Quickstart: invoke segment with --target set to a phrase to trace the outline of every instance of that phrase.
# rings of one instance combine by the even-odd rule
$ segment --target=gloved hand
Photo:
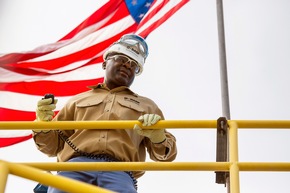
[[[56,107],[57,99],[54,99],[54,103],[52,104],[51,105],[52,99],[50,98],[46,98],[48,99],[43,99],[38,101],[37,105],[36,114],[37,121],[51,121],[54,115],[54,113],[53,111]]]
[[[140,128],[136,123],[134,126],[134,130],[140,135],[147,137],[154,143],[159,143],[163,142],[166,138],[164,129],[144,129]],[[151,126],[157,123],[161,118],[159,115],[155,114],[146,114],[139,117],[138,120],[139,121],[141,122],[143,126]]]
[[[53,119],[54,113],[53,111],[56,107],[57,99],[54,99],[54,103],[52,104],[51,105],[52,99],[53,98],[46,98],[48,99],[43,99],[38,101],[37,105],[36,114],[36,121],[51,121]],[[40,132],[46,133],[50,131],[51,130],[33,130],[34,133],[42,133]]]

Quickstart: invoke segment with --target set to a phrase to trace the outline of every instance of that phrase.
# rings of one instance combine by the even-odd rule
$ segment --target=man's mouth
[[[127,77],[131,76],[130,75],[128,71],[128,70],[120,68],[122,69],[119,70],[120,74],[125,75]]]

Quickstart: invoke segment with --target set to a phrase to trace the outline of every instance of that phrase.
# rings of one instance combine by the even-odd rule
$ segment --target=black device
[[[52,104],[54,103],[54,95],[50,93],[47,94],[46,93],[43,99],[53,98],[52,99],[51,105]]]

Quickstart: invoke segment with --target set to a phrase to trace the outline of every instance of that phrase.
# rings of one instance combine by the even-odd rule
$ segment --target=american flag
[[[117,40],[123,35],[127,33],[135,33],[145,38],[154,30],[158,27],[190,0],[125,0],[117,0],[113,1],[108,1],[74,29],[62,38],[56,42],[38,47],[31,51],[18,53],[0,54],[0,121],[33,121],[35,117],[36,102],[46,93],[51,92],[58,98],[57,112],[64,104],[68,98],[76,94],[87,90],[87,86],[96,84],[103,81],[103,71],[100,64],[103,62],[102,55],[107,47]],[[0,147],[9,146],[27,140],[31,138],[31,131],[23,130],[0,130]]]

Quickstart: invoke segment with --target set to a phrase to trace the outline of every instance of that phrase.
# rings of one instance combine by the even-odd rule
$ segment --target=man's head
[[[110,87],[124,86],[130,86],[133,82],[135,75],[141,74],[143,70],[143,66],[148,55],[148,48],[146,43],[144,39],[138,35],[132,34],[127,34],[129,35],[124,35],[121,39],[111,45],[106,51],[103,56],[104,60],[103,67],[106,71],[105,81],[107,85],[109,84],[113,84],[115,85]]]

